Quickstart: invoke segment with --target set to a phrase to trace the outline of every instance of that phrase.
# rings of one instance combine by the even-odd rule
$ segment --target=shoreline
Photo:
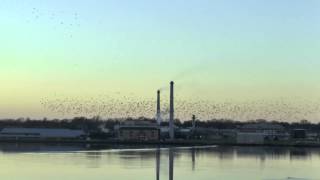
[[[68,140],[46,139],[0,139],[0,146],[2,142],[3,143],[22,143],[31,144],[35,143],[40,144],[47,144],[76,145],[85,145],[100,146],[117,145],[140,146],[152,145],[163,146],[206,146],[210,145],[225,146],[255,146],[260,147],[258,146],[273,147],[320,147],[320,142],[297,142],[293,141],[283,142],[269,142],[258,144],[249,143],[247,144],[233,142],[221,141],[206,141],[190,140],[158,141],[132,141],[110,140]]]

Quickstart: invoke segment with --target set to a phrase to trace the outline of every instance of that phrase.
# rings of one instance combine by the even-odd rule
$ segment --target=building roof
[[[157,124],[157,123],[149,121],[135,120],[128,120],[120,123],[122,124],[120,125],[126,126],[124,125],[131,126],[135,126],[133,125],[142,126],[156,126]]]
[[[284,127],[278,124],[266,123],[256,123],[252,124],[247,124],[241,127],[241,129],[259,130],[283,130],[284,128]]]
[[[129,121],[125,121],[120,124],[121,125],[117,125],[113,128],[116,130],[125,129],[143,129],[156,130],[160,129],[160,128],[157,123],[154,123],[150,121],[141,121],[127,120]]]
[[[120,125],[119,130],[128,129],[126,130],[130,129],[128,130],[134,129],[138,129],[143,130],[141,129],[146,130],[159,130],[159,128],[155,126],[121,126]]]

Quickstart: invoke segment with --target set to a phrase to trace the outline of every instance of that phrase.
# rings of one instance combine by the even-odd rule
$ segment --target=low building
[[[293,129],[291,132],[291,138],[296,139],[306,139],[307,137],[307,133],[305,129]]]
[[[170,129],[169,126],[163,126],[159,127],[160,129],[160,139],[164,140],[166,139],[170,139],[170,135],[169,133]],[[181,135],[181,133],[180,128],[178,126],[174,125],[173,130],[174,128],[175,139],[186,138],[183,136],[187,135],[185,133],[185,131],[188,131],[185,129],[181,130],[183,131]]]
[[[193,131],[193,138],[198,139],[215,140],[225,140],[234,139],[236,135],[236,130],[232,129],[224,129],[208,128],[196,127]]]
[[[158,141],[160,138],[160,129],[156,123],[154,123],[143,121],[136,121],[138,122],[128,121],[130,122],[125,122],[121,124],[115,128],[117,132],[118,138],[118,139],[128,141]]]
[[[239,129],[237,133],[237,143],[244,144],[262,144],[268,141],[274,141],[285,140],[289,138],[289,134],[286,132],[284,127],[278,124],[268,123],[256,123],[252,124],[249,124],[245,125],[240,128]]]
[[[285,129],[284,127],[278,124],[268,123],[255,123],[251,124],[247,124],[239,128],[241,132],[245,132],[264,133],[270,135],[275,135],[281,133],[283,133]]]
[[[237,137],[236,139],[238,144],[264,144],[265,138],[266,137],[264,133],[260,133],[250,132],[251,133],[245,132],[239,132],[237,133]]]
[[[3,128],[0,132],[0,139],[78,139],[85,138],[86,136],[85,132],[81,130],[61,129],[40,128]]]
[[[175,131],[175,138],[178,139],[190,139],[192,136],[192,128],[176,128]]]

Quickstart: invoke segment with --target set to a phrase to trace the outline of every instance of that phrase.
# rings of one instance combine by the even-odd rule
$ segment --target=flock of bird
[[[77,12],[71,13],[72,12],[56,11],[46,11],[36,8],[32,8],[30,19],[29,18],[28,22],[41,23],[42,19],[54,29],[64,33],[64,34],[72,39],[73,35],[74,28],[77,28],[81,26],[79,15]],[[64,17],[63,19],[60,17]]]
[[[307,119],[312,120],[320,115],[320,100],[309,101],[311,100],[297,99],[254,100],[250,100],[238,102],[234,101],[226,102],[195,99],[191,99],[176,98],[175,103],[175,117],[184,120],[189,120],[194,113],[200,119],[206,120],[213,119],[225,119],[244,120],[257,119],[280,120],[296,120]],[[101,95],[95,96],[90,98],[86,97],[71,97],[57,96],[45,98],[41,100],[41,105],[48,111],[62,115],[73,116],[100,116],[108,118],[131,117],[145,117],[154,118],[156,109],[156,98],[150,98],[131,96],[127,96],[116,93],[117,94]],[[61,11],[51,12],[36,8],[30,9],[32,16],[27,17],[29,22],[40,22],[43,18],[46,22],[50,19],[52,27],[65,29],[66,34],[72,37],[72,29],[81,25],[78,13],[68,13]],[[162,111],[162,119],[168,119],[168,109],[169,105],[168,98],[163,98],[161,103]],[[175,78],[185,77],[185,73],[182,73]],[[160,89],[165,92],[168,87],[166,86]],[[67,18],[61,19],[62,15]],[[12,4],[12,1],[7,2]],[[187,72],[190,73],[189,69]]]
[[[63,36],[71,38],[75,35],[74,34],[75,28],[79,28],[82,23],[79,13],[75,11],[69,11],[65,9],[56,9],[47,7],[42,5],[42,3],[34,4],[31,2],[26,1],[10,0],[1,2],[0,9],[1,10],[11,9],[9,8],[15,9],[14,13],[7,13],[13,17],[11,18],[19,17],[19,21],[23,24],[29,24],[28,27],[37,27],[33,25],[40,25],[39,27],[44,27],[43,28],[47,27],[52,29],[58,32]]]
[[[221,102],[206,100],[184,100],[177,97],[175,101],[175,117],[182,120],[190,120],[192,115],[195,114],[198,118],[203,120],[218,119],[249,120],[262,119],[284,121],[308,119],[308,120],[312,120],[320,115],[320,101],[312,101],[304,99],[297,99],[293,100],[282,98],[284,99],[270,100],[258,100],[235,102],[236,101]],[[42,106],[48,111],[59,114],[63,116],[84,116],[91,117],[96,115],[107,118],[146,117],[151,118],[155,117],[156,109],[156,98],[152,98],[138,97],[133,95],[127,96],[120,93],[113,93],[115,94],[103,95],[89,98],[87,97],[58,97],[44,98],[41,102]],[[162,119],[167,121],[169,114],[169,105],[168,98],[163,98],[161,103],[162,111]]]

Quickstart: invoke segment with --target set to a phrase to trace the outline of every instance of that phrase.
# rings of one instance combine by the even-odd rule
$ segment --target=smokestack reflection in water
[[[156,180],[160,180],[160,161],[161,151],[159,147],[156,151]]]
[[[195,148],[193,148],[191,149],[192,163],[192,169],[194,172],[195,168]]]
[[[174,174],[174,148],[169,148],[169,180],[173,180]]]

